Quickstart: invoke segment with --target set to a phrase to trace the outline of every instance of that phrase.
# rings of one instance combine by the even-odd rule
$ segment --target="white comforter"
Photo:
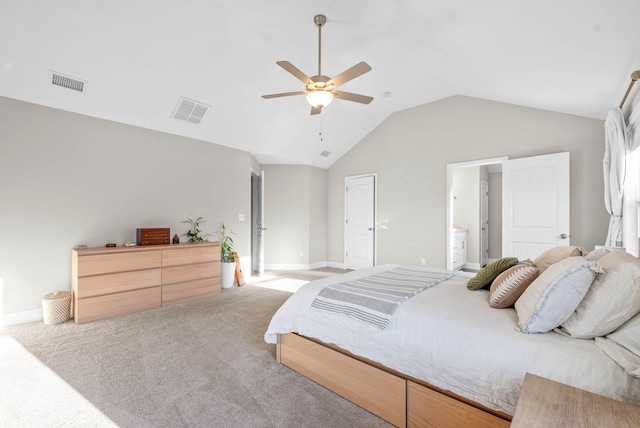
[[[513,415],[525,373],[531,373],[616,399],[640,405],[640,380],[630,376],[594,344],[593,340],[572,339],[553,332],[541,334],[526,334],[516,331],[517,315],[513,309],[494,309],[489,306],[487,291],[469,291],[465,286],[471,274],[458,273],[454,277],[407,300],[396,311],[387,329],[382,330],[364,322],[310,307],[317,294],[326,285],[350,280],[397,267],[394,265],[385,265],[309,282],[286,301],[273,317],[265,335],[267,343],[277,343],[277,335],[294,332],[330,343],[446,390],[450,391],[496,410]]]

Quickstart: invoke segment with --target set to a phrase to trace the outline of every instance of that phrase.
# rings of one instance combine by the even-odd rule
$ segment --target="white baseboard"
[[[480,270],[481,268],[480,264],[478,263],[466,263],[464,266],[465,269],[476,270]]]
[[[4,313],[4,285],[3,278],[0,277],[0,328],[2,327],[26,323],[43,320],[43,310],[42,308],[17,312],[11,313]]]
[[[317,269],[329,266],[327,261],[317,262],[310,264],[265,264],[264,269],[267,270],[306,270]]]
[[[345,265],[344,263],[332,262],[328,262],[327,267],[329,267],[339,269],[346,269]]]
[[[2,326],[8,326],[21,324],[38,321],[43,321],[43,308],[36,309],[23,311],[5,314],[3,314],[2,320]]]

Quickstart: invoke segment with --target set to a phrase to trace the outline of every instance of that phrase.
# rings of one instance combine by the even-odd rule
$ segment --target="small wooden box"
[[[137,245],[143,246],[148,245],[155,245],[170,244],[170,228],[138,228],[136,235],[136,240]]]

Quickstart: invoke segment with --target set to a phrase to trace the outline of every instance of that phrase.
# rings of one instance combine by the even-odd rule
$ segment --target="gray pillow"
[[[598,259],[598,263],[606,273],[597,277],[589,290],[574,312],[562,325],[560,331],[576,338],[586,339],[609,334],[635,315],[640,312],[640,261],[632,255],[623,251],[612,251]]]

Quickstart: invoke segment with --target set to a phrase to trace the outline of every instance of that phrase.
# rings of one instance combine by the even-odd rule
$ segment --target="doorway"
[[[376,195],[377,178],[376,174],[368,174],[359,176],[345,177],[345,269],[360,269],[375,266],[376,246],[376,224],[377,220]]]
[[[570,245],[570,221],[569,152],[558,153],[510,160],[506,157],[458,163],[447,165],[447,205],[446,262],[447,269],[452,269],[452,244],[451,233],[454,223],[455,196],[453,190],[454,174],[456,169],[484,166],[490,171],[500,170],[500,192],[493,192],[489,202],[489,220],[488,235],[490,262],[494,253],[495,235],[500,235],[500,250],[496,257],[507,255],[517,257],[522,260],[528,258],[533,259],[544,250],[559,245]],[[501,212],[499,227],[493,226],[492,219],[496,204]]]
[[[251,266],[252,272],[261,277],[264,273],[264,233],[267,229],[264,225],[264,171],[259,173],[252,170],[251,173]]]
[[[467,255],[468,260],[465,266],[467,269],[476,270],[501,255],[502,233],[500,225],[501,219],[501,185],[494,185],[494,181],[501,181],[502,163],[509,158],[505,157],[493,158],[451,164],[447,164],[447,200],[446,215],[447,219],[446,248],[446,269],[452,269],[452,232],[454,228],[456,204],[467,216],[463,226],[469,226],[467,238]],[[473,186],[473,193],[467,196],[473,200],[461,208],[454,192],[454,175],[458,172],[469,172],[474,168],[478,170],[471,184],[460,186],[467,191],[469,186]],[[482,198],[483,188],[482,180],[487,182],[487,188],[495,189],[491,194],[491,198],[486,200],[486,213]],[[483,230],[483,212],[486,217],[486,236]],[[481,179],[480,169],[486,170]],[[469,217],[469,212],[476,213]],[[483,255],[485,245],[487,249]]]

